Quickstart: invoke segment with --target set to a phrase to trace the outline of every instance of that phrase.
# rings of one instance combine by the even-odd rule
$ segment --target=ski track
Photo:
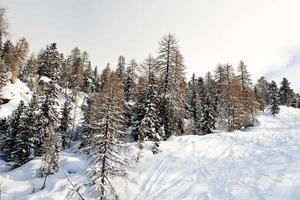
[[[274,117],[267,113],[258,117],[259,122],[257,126],[250,129],[244,132],[239,131],[234,133],[218,133],[205,136],[190,136],[174,137],[162,144],[162,152],[150,158],[143,158],[140,164],[132,171],[137,175],[130,179],[135,182],[136,192],[127,196],[121,196],[121,199],[150,200],[184,200],[205,199],[238,200],[242,199],[261,200],[275,199],[296,200],[300,199],[300,170],[300,146],[300,110],[282,107],[282,111],[280,115]],[[129,183],[127,187],[133,187]],[[139,177],[143,174],[142,178]]]
[[[250,200],[300,200],[300,109],[282,107],[279,115],[274,117],[267,113],[258,116],[258,125],[244,132],[240,131],[232,133],[216,133],[204,136],[188,136],[172,137],[160,144],[162,152],[153,155],[151,151],[152,143],[146,142],[142,151],[140,161],[128,171],[128,180],[113,178],[112,183],[117,191],[120,200]],[[69,175],[75,183],[85,183],[86,179],[81,175],[88,165],[88,161],[69,151],[63,151],[61,155],[60,171],[49,178],[45,189],[32,194],[33,187],[40,188],[43,180],[38,178],[32,178],[33,172],[41,166],[41,158],[35,159],[19,168],[9,171],[4,161],[0,161],[0,183],[3,194],[4,200],[51,200],[64,200],[70,187],[62,172],[74,171]],[[131,144],[129,153],[131,157],[135,157],[139,151],[135,144]],[[88,189],[84,194],[88,195]]]

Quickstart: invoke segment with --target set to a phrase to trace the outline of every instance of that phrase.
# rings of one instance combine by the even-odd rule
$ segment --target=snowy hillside
[[[225,133],[220,133],[203,136],[190,136],[172,137],[161,144],[162,152],[156,155],[152,154],[149,144],[145,144],[140,156],[140,162],[130,169],[127,181],[114,179],[113,183],[121,200],[157,200],[172,199],[176,200],[211,199],[287,199],[300,199],[300,110],[291,108],[282,107],[279,115],[274,117],[269,114],[264,114],[258,117],[259,122],[258,126],[245,132]],[[64,151],[61,156],[60,171],[49,178],[45,190],[32,193],[34,186],[37,191],[42,183],[42,179],[32,178],[33,171],[39,167],[40,159],[36,159],[19,168],[6,173],[5,161],[0,163],[1,175],[0,173],[1,193],[2,198],[6,200],[20,199],[48,199],[63,200],[71,188],[63,172],[67,174],[74,183],[85,183],[85,178],[79,174],[87,167],[87,162],[84,158],[72,153]],[[136,145],[132,144],[130,154],[136,157],[140,153]],[[87,191],[82,191],[84,195],[88,197]]]
[[[0,106],[1,110],[0,115],[0,119],[6,117],[7,117],[12,114],[12,112],[16,109],[22,99],[25,103],[26,104],[28,104],[31,98],[32,94],[32,93],[26,84],[18,79],[17,79],[15,84],[8,83],[2,90],[2,97],[10,100],[8,103]]]

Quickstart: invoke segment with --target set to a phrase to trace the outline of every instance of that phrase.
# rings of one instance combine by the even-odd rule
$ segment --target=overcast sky
[[[204,75],[208,70],[213,70],[218,63],[229,63],[237,65],[240,60],[244,60],[256,80],[261,74],[278,81],[285,75],[293,83],[293,87],[300,91],[300,81],[296,75],[300,76],[300,0],[294,0],[148,0],[4,0],[0,0],[0,5],[7,9],[10,26],[11,39],[15,41],[19,38],[24,37],[30,42],[31,50],[36,52],[51,42],[56,42],[63,53],[68,54],[72,48],[76,46],[89,52],[93,64],[102,68],[108,62],[115,66],[119,55],[124,55],[127,59],[134,58],[140,63],[150,53],[154,55],[158,49],[158,43],[164,34],[174,33],[179,42],[179,46],[185,58],[188,75],[194,72],[198,75]]]

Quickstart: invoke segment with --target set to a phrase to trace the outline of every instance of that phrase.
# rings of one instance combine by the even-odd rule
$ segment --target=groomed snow
[[[116,178],[112,180],[120,200],[179,200],[220,199],[253,200],[258,199],[283,200],[300,200],[300,109],[281,107],[281,113],[274,117],[269,114],[263,114],[258,117],[259,125],[245,132],[227,133],[218,133],[205,136],[190,136],[172,137],[161,144],[162,152],[153,156],[151,152],[151,143],[146,143],[141,153],[136,144],[131,144],[129,155],[135,157],[140,153],[140,161],[129,170],[128,181]],[[71,187],[65,178],[63,171],[65,171],[74,183],[87,181],[80,174],[87,166],[87,159],[65,150],[61,155],[61,167],[58,173],[50,177],[44,190],[31,194],[34,184],[37,189],[41,184],[42,179],[32,178],[32,172],[40,166],[40,159],[36,159],[17,169],[8,172],[0,171],[0,185],[2,182],[2,196],[4,200],[23,199],[48,199],[63,200]],[[0,162],[0,169],[4,169],[5,162]],[[86,199],[90,199],[87,192],[85,192]]]
[[[163,153],[153,156],[146,156],[135,170],[131,174],[128,186],[131,192],[123,190],[121,199],[148,200],[157,200],[172,199],[176,200],[223,199],[235,199],[239,200],[244,199],[250,200],[261,199],[278,199],[282,200],[295,199],[300,199],[300,110],[290,108],[282,107],[280,116],[273,117],[269,114],[264,114],[258,118],[259,122],[258,126],[245,132],[211,134],[206,136],[191,136],[173,137],[162,144]]]

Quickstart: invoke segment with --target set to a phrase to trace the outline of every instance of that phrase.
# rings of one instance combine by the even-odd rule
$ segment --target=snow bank
[[[22,99],[26,105],[27,104],[29,103],[32,96],[32,93],[26,84],[17,79],[16,81],[17,82],[13,84],[9,83],[3,88],[2,93],[3,98],[10,99],[10,101],[6,104],[0,105],[0,118],[3,118],[8,116],[16,109]]]

